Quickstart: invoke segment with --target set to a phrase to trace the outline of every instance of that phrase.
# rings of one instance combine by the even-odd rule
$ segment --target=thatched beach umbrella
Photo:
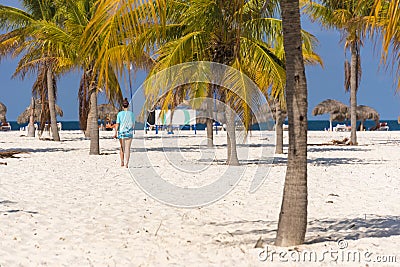
[[[331,99],[328,99],[323,101],[313,108],[312,113],[313,116],[325,114],[330,114],[330,129],[332,132],[332,120],[336,113],[340,113],[345,114],[348,112],[349,107],[343,103],[339,101]]]
[[[5,122],[7,121],[6,116],[7,109],[5,105],[1,102],[0,103],[0,122]]]
[[[330,115],[330,119],[331,121],[335,121],[342,122],[350,118],[349,115],[350,117],[349,113],[331,113]]]
[[[98,119],[103,120],[107,120],[107,119],[115,121],[117,117],[118,111],[118,109],[111,104],[102,104],[97,106],[98,118]]]
[[[374,120],[376,123],[377,125],[379,122],[380,116],[378,112],[374,109],[371,107],[363,105],[358,105],[356,110],[357,114],[357,120],[360,120],[361,122],[360,129],[363,130],[365,120]]]
[[[22,124],[28,122],[31,112],[31,105],[30,105],[18,116],[17,121],[18,124]],[[42,103],[40,99],[36,99],[35,101],[34,116],[34,121],[39,121],[41,120],[42,110]],[[63,112],[61,108],[57,105],[55,105],[56,110],[56,114],[62,117],[63,116]],[[46,115],[43,117],[45,121],[50,121],[50,114],[48,109],[44,111],[47,113],[42,115]]]
[[[356,111],[356,119],[361,122],[361,128],[359,129],[363,130],[365,120],[374,120],[378,125],[380,117],[380,116],[378,112],[374,109],[368,106],[362,105],[358,105]],[[350,117],[349,108],[348,112],[344,113],[332,113],[330,117],[332,121],[343,121],[351,118]]]

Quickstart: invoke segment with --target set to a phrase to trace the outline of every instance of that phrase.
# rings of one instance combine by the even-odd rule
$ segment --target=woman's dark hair
[[[127,98],[125,98],[122,103],[122,105],[125,109],[126,108],[129,106],[129,100],[128,102]]]

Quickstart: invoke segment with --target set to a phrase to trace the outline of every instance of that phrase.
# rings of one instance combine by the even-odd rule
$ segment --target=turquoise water
[[[325,129],[329,129],[329,121],[321,120],[310,120],[308,123],[308,129],[311,131],[322,131]],[[62,130],[79,130],[79,121],[62,121]],[[387,122],[389,127],[390,131],[400,131],[400,124],[398,124],[397,120],[385,120],[387,121],[382,120],[381,122]],[[24,124],[20,125],[14,121],[10,121],[12,130],[18,130],[22,127],[28,124]],[[365,128],[368,129],[376,124],[374,121],[366,121],[365,124]],[[350,125],[349,121],[342,123],[333,122],[333,128],[338,124],[342,124],[346,123],[346,125]],[[140,123],[136,123],[136,129],[143,129],[143,124]],[[206,127],[202,124],[197,124],[197,129],[202,130]]]

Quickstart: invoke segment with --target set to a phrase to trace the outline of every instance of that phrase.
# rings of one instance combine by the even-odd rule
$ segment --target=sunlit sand
[[[163,266],[168,265],[185,266],[296,266],[294,262],[282,263],[275,257],[272,265],[270,257],[266,262],[259,261],[260,248],[255,248],[258,239],[258,247],[272,246],[276,232],[286,168],[287,155],[276,155],[265,182],[254,194],[250,194],[251,171],[258,166],[250,160],[246,162],[248,170],[237,186],[221,200],[201,208],[177,208],[160,203],[144,193],[133,180],[127,169],[119,166],[118,141],[112,139],[113,132],[101,132],[100,144],[102,155],[89,157],[89,140],[85,140],[79,131],[61,131],[62,142],[43,141],[36,138],[20,137],[21,131],[0,132],[0,151],[20,151],[12,157],[0,158],[0,202],[0,266]],[[338,240],[347,240],[347,249],[379,255],[396,255],[400,263],[400,216],[399,212],[400,194],[400,132],[358,132],[359,146],[316,145],[349,137],[349,133],[331,132],[309,132],[308,165],[308,184],[309,196],[307,244],[293,248],[298,251],[314,251],[322,254],[326,250],[344,251],[338,248]],[[174,167],[159,168],[166,177],[171,177],[170,181],[185,186],[200,186],[217,178],[218,173],[207,172],[207,179],[202,180],[193,178],[197,174],[177,175]],[[150,157],[162,165],[165,158],[164,152],[160,150],[160,137],[146,142]],[[223,169],[224,149],[220,148],[213,166]],[[354,264],[338,261],[337,266],[376,266],[362,260]],[[324,266],[336,264],[326,258],[317,264]],[[142,151],[136,150],[133,142],[133,162]],[[192,137],[183,137],[182,142],[187,145],[192,143]],[[250,151],[250,157],[256,158],[255,149]],[[222,131],[218,138],[224,138]],[[285,145],[288,140],[285,131]],[[199,145],[193,141],[193,148]],[[205,132],[199,131],[200,137]]]

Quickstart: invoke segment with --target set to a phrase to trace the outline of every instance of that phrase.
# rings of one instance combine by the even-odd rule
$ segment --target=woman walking
[[[129,103],[126,97],[122,102],[123,110],[118,113],[116,122],[114,138],[118,138],[120,142],[120,154],[121,166],[128,168],[128,165],[130,157],[130,149],[132,141],[134,129],[135,119],[134,113],[128,110]]]

